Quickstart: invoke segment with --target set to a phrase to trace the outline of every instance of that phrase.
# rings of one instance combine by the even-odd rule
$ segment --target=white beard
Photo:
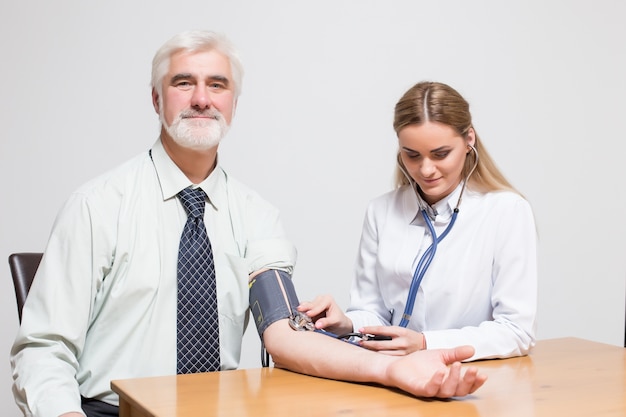
[[[202,150],[206,150],[218,145],[227,132],[229,128],[224,117],[218,110],[212,108],[205,111],[198,111],[191,109],[182,111],[168,127],[162,111],[160,113],[161,122],[167,132],[178,145],[191,149]],[[199,119],[190,118],[196,116],[203,116],[209,118]]]

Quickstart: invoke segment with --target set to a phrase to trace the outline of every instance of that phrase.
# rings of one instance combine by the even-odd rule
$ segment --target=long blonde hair
[[[410,125],[418,125],[428,121],[441,123],[449,126],[456,130],[461,137],[466,138],[470,129],[474,129],[475,137],[474,147],[479,156],[477,166],[468,181],[467,188],[482,192],[509,190],[520,194],[509,182],[500,171],[482,143],[473,125],[468,103],[456,90],[445,84],[437,82],[420,82],[409,89],[400,99],[395,106],[394,121],[394,129],[397,134],[404,128]],[[395,180],[396,187],[408,185],[409,181],[403,173],[400,167],[406,169],[398,151],[397,160],[400,166],[396,167]],[[473,152],[469,152],[464,164],[463,177],[467,176],[474,165],[476,156]]]

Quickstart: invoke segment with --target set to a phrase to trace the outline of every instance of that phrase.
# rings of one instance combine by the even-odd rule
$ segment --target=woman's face
[[[431,205],[441,200],[451,193],[462,180],[462,173],[467,153],[470,151],[468,145],[475,145],[475,132],[470,128],[467,138],[463,138],[450,126],[436,122],[427,122],[422,124],[405,126],[398,134],[400,153],[401,158],[409,174],[421,189],[424,200]]]

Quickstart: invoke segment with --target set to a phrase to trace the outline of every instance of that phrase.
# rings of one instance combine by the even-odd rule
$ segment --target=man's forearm
[[[382,383],[381,376],[393,358],[378,354],[356,346],[318,333],[307,331],[293,331],[286,320],[279,320],[266,329],[264,335],[264,343],[276,366],[309,375],[341,380],[348,380],[358,382],[373,382]]]
[[[446,398],[454,396],[463,396],[473,392],[485,382],[486,376],[478,374],[477,368],[471,366],[462,371],[460,362],[474,354],[473,347],[466,346],[442,350],[425,350],[402,356],[393,356],[368,350],[312,331],[294,331],[290,327],[286,318],[275,322],[266,329],[263,335],[264,343],[276,366],[312,376],[356,382],[370,382],[398,388],[417,396]]]

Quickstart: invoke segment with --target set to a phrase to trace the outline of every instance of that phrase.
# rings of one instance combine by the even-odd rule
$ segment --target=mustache
[[[200,111],[192,109],[188,109],[183,111],[179,114],[179,118],[182,119],[197,117],[205,117],[210,118],[216,120],[221,120],[225,117],[217,110],[212,108],[206,110]]]

